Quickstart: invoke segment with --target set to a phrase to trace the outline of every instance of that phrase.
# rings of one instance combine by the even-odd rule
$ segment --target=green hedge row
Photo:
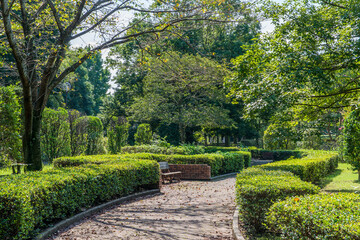
[[[302,180],[314,183],[318,183],[320,179],[332,172],[337,168],[338,164],[338,155],[336,152],[316,151],[311,151],[313,152],[308,152],[308,156],[298,159],[292,159],[280,161],[258,166],[255,167],[268,170],[279,170],[288,171],[293,173],[301,178]]]
[[[41,229],[56,221],[66,218],[79,212],[84,208],[90,207],[109,200],[115,198],[126,195],[135,191],[139,188],[147,186],[155,187],[159,182],[159,164],[153,161],[141,160],[130,161],[114,164],[90,165],[68,168],[63,168],[39,172],[34,172],[18,175],[11,175],[0,178],[0,239],[25,239],[32,238]]]
[[[213,146],[209,146],[204,148],[206,153],[215,153],[219,151],[222,152],[230,152],[239,151],[239,148],[235,147],[229,147]]]
[[[274,204],[270,209],[267,218],[267,224],[270,229],[281,234],[282,239],[346,239],[351,240],[360,239],[360,195],[353,193],[335,193],[331,194],[322,194],[307,196],[296,198],[291,197],[284,201]]]
[[[239,208],[240,217],[247,228],[257,232],[261,232],[265,230],[265,228],[263,224],[265,219],[266,213],[273,203],[279,200],[283,200],[289,196],[295,196],[307,194],[314,194],[319,192],[320,188],[310,183],[302,181],[296,176],[289,172],[279,171],[268,171],[256,168],[250,168],[237,175],[236,184],[236,201]]]
[[[260,149],[249,149],[253,158],[255,159],[268,160],[272,160],[276,161],[285,160],[291,157],[298,158],[304,157],[306,154],[307,153],[303,151],[293,150],[273,150],[275,151]]]
[[[145,153],[164,154],[168,155],[171,154],[186,154],[185,150],[183,148],[179,147],[162,147],[154,145],[136,145],[134,146],[125,146],[121,148],[121,152],[124,153]]]
[[[230,153],[206,154],[190,155],[167,155],[147,153],[140,153],[124,155],[122,156],[137,159],[149,159],[154,160],[160,162],[164,161],[173,164],[208,164],[211,168],[211,175],[216,176],[222,174],[241,171],[244,167],[248,167],[250,164],[250,153],[246,152],[242,152],[238,152]]]
[[[86,164],[104,164],[122,162],[131,160],[131,159],[123,157],[121,156],[123,155],[89,155],[87,156],[66,157],[61,157],[53,160],[53,166],[56,168],[67,167],[71,167],[80,166]]]

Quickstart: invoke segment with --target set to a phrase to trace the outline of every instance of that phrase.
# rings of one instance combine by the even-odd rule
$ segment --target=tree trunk
[[[206,135],[204,135],[204,145],[207,146],[208,146],[208,141],[207,140],[208,136]]]
[[[358,171],[358,180],[360,183],[360,168]]]
[[[34,114],[32,119],[29,119],[25,118],[25,126],[29,126],[29,124],[26,124],[26,121],[31,121],[32,128],[29,129],[25,127],[25,131],[23,141],[24,162],[30,165],[26,168],[31,171],[35,171],[42,170],[41,151],[40,145],[41,137],[40,139],[41,119],[41,113],[40,116],[37,114],[39,116],[34,116]]]
[[[227,135],[225,137],[225,145],[226,147],[230,147],[230,137],[231,136]]]
[[[179,123],[179,127],[180,139],[181,143],[184,144],[186,143],[186,126],[184,125],[185,124]]]

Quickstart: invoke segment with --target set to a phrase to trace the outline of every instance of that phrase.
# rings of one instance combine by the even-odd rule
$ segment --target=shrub
[[[76,110],[71,110],[67,113],[69,113],[70,136],[71,150],[71,156],[75,156],[85,154],[87,146],[87,130],[86,132],[87,123],[86,119],[82,118],[80,112]]]
[[[21,161],[21,138],[20,134],[21,126],[20,115],[21,109],[19,104],[19,100],[15,93],[14,87],[0,87],[0,167],[10,162],[14,162]]]
[[[71,154],[70,141],[70,128],[68,118],[68,114],[66,110],[62,108],[58,108],[57,110],[46,108],[43,113],[43,120],[41,126],[41,148],[43,155],[43,159],[50,162],[55,158],[63,156],[68,156]]]
[[[122,155],[126,158],[145,159],[149,159],[154,160],[160,162],[165,161],[171,164],[208,164],[211,168],[211,175],[214,176],[227,173],[237,172],[243,169],[245,165],[245,158],[250,160],[249,154],[239,152],[235,153],[211,154],[185,155],[181,155],[177,154],[173,155],[167,155],[147,153],[142,153]]]
[[[296,144],[296,141],[298,137],[298,133],[296,129],[295,130],[294,122],[289,121],[285,121],[283,122],[270,124],[266,130],[265,130],[263,139],[265,148],[268,149],[272,150],[279,149],[291,149],[295,148]]]
[[[128,161],[133,161],[132,159],[123,157],[120,155],[92,155],[88,156],[84,156],[68,157],[63,157],[55,159],[54,158],[53,164],[54,168],[71,167],[73,167],[88,164],[104,164],[121,162]]]
[[[355,109],[357,110],[352,111],[349,116],[345,119],[344,126],[344,151],[345,159],[355,168],[353,169],[358,171],[358,179],[360,182],[360,126],[360,109]]]
[[[18,175],[11,175],[0,178],[0,210],[1,214],[0,219],[0,239],[25,239],[33,237],[38,231],[39,228],[43,228],[54,222],[80,212],[82,208],[87,208],[120,196],[126,195],[137,190],[140,186],[156,186],[159,182],[159,166],[155,161],[139,160],[113,164],[93,165],[89,165],[71,168],[65,168],[40,172],[34,172]]]
[[[306,152],[302,151],[292,150],[277,150],[271,151],[273,150],[255,149],[250,149],[251,154],[254,159],[271,160],[277,161],[281,160],[285,160],[291,157],[300,158],[306,155]]]
[[[292,159],[280,161],[275,162],[263,165],[255,166],[258,168],[269,170],[279,170],[288,171],[293,173],[301,178],[302,180],[314,183],[318,183],[320,179],[333,171],[337,168],[338,162],[338,157],[336,152],[313,151],[306,157],[299,159]]]
[[[155,145],[138,145],[136,146],[124,146],[121,151],[123,153],[145,153],[164,154],[185,154],[185,150],[179,147],[163,147]]]
[[[351,240],[356,239],[360,239],[360,195],[352,193],[335,193],[331,194],[322,194],[299,197],[291,197],[281,202],[276,203],[270,208],[266,220],[268,228],[273,231],[281,233],[282,239],[347,239]]]
[[[80,126],[79,128],[83,131],[85,131],[86,139],[86,148],[85,153],[88,155],[102,154],[106,152],[103,142],[103,125],[101,121],[98,117],[92,116],[85,116],[77,119],[76,124]]]
[[[149,124],[140,124],[138,127],[134,137],[135,137],[135,143],[138,145],[145,144],[149,144],[152,138],[152,133],[151,128]]]
[[[212,176],[216,176],[220,174],[222,165],[225,158],[224,156],[217,154],[212,154],[190,155],[164,155],[160,154],[142,153],[138,153],[136,154],[132,154],[124,155],[124,157],[127,157],[137,159],[147,159],[154,160],[158,162],[163,162],[163,161],[167,162],[171,164],[206,164],[210,166],[211,168],[211,174]]]
[[[238,151],[240,150],[236,147],[227,147],[211,146],[207,146],[209,147],[205,147],[205,152],[208,153],[214,153],[219,151],[222,152],[231,152]]]
[[[107,130],[108,142],[108,146],[109,152],[115,154],[120,152],[122,147],[126,145],[128,136],[128,132],[130,125],[122,119],[120,118],[113,117],[111,121]]]
[[[237,175],[236,182],[236,201],[239,207],[240,215],[242,220],[247,228],[260,232],[265,229],[263,225],[266,213],[273,203],[279,200],[282,200],[289,196],[295,196],[307,194],[313,194],[318,193],[320,188],[307,182],[301,181],[299,177],[295,176],[291,172],[277,171],[268,171],[254,168],[250,168]]]

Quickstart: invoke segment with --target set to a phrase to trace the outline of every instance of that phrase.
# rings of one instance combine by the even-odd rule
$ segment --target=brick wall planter
[[[211,167],[205,164],[169,164],[169,168],[171,172],[181,171],[182,173],[180,177],[181,179],[188,180],[210,180],[211,178]]]

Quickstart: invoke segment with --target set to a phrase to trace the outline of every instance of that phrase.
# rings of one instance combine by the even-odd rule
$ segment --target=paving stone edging
[[[213,177],[210,178],[210,181],[215,181],[223,179],[229,177],[235,176],[240,172],[232,172],[234,173],[230,173],[217,176]]]
[[[73,216],[58,223],[52,227],[49,228],[35,237],[35,240],[44,240],[53,234],[60,230],[70,226],[71,225],[104,209],[130,200],[137,199],[135,198],[146,196],[158,193],[160,193],[160,189],[154,189],[152,190],[144,191],[142,192],[133,194],[117,199],[111,201],[98,206],[92,208]]]
[[[245,240],[245,239],[242,235],[239,229],[239,209],[237,206],[234,212],[233,219],[232,230],[233,236],[235,240]]]

